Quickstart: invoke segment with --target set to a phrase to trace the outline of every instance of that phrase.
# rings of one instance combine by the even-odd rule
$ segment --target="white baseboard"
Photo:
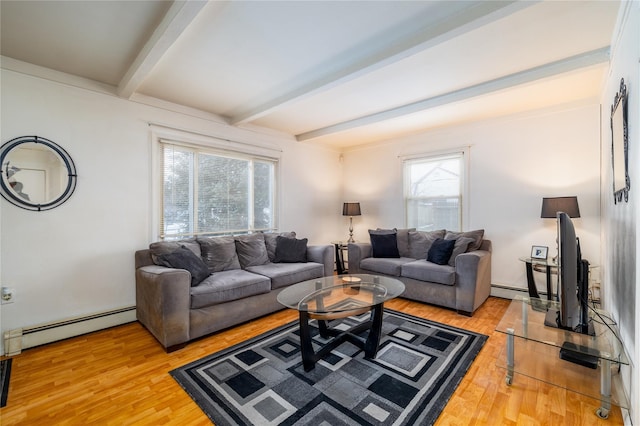
[[[22,350],[65,339],[100,330],[131,322],[136,321],[136,306],[98,313],[91,315],[71,318],[60,321],[19,329],[10,330],[4,333],[4,343],[5,355],[10,356],[19,354]]]
[[[508,299],[512,299],[518,295],[524,296],[528,296],[528,290],[525,288],[520,288],[501,285],[493,284],[492,283],[490,295],[496,297]]]

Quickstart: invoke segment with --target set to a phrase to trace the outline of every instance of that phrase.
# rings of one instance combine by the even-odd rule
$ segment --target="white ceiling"
[[[620,1],[229,1],[12,1],[0,1],[0,27],[2,67],[26,69],[24,62],[97,82],[122,98],[158,99],[219,115],[232,125],[254,124],[294,135],[298,140],[342,148],[388,139],[433,128],[558,105],[597,100],[608,65],[609,49]]]

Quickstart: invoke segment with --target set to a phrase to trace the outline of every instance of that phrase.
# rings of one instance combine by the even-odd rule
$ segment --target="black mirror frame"
[[[5,143],[0,149],[0,164],[2,168],[0,172],[0,187],[2,197],[14,205],[21,208],[32,211],[43,211],[55,208],[67,201],[73,193],[75,189],[77,181],[77,174],[74,162],[66,151],[56,143],[48,139],[36,136],[22,136],[13,139]],[[53,150],[63,161],[66,167],[69,178],[65,189],[62,194],[52,201],[43,204],[33,203],[18,196],[5,183],[8,179],[8,172],[4,167],[6,158],[13,149],[25,143],[31,143],[42,144]]]
[[[623,78],[621,79],[619,92],[615,96],[614,101],[611,107],[611,116],[612,148],[612,161],[613,185],[614,205],[623,200],[628,203],[630,184],[628,162],[628,137],[627,88]],[[622,131],[624,152],[624,164],[616,164],[615,159],[616,141],[615,139],[614,116],[618,109],[621,108],[623,127]],[[624,167],[625,184],[624,188],[616,190],[616,171],[618,167]]]

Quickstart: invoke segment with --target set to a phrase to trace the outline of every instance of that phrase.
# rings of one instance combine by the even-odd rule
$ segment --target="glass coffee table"
[[[346,340],[364,350],[365,358],[375,358],[382,333],[383,303],[402,294],[405,288],[402,282],[393,278],[363,274],[331,276],[305,281],[285,288],[277,297],[279,303],[299,312],[301,352],[305,371],[311,371],[317,362]],[[330,327],[329,321],[359,315],[371,311],[370,319],[346,330]],[[330,340],[318,349],[314,350],[309,322],[313,319],[317,320],[320,337]],[[365,337],[363,332],[369,330]]]

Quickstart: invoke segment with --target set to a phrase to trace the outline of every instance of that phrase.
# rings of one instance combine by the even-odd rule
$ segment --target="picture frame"
[[[546,246],[541,246],[533,245],[531,251],[531,258],[534,259],[539,259],[546,260],[548,255],[548,247]]]
[[[611,107],[612,154],[613,186],[614,204],[624,201],[628,202],[630,183],[628,163],[628,148],[629,150],[627,111],[627,88],[623,78],[621,79],[619,92],[616,93],[614,101]]]

